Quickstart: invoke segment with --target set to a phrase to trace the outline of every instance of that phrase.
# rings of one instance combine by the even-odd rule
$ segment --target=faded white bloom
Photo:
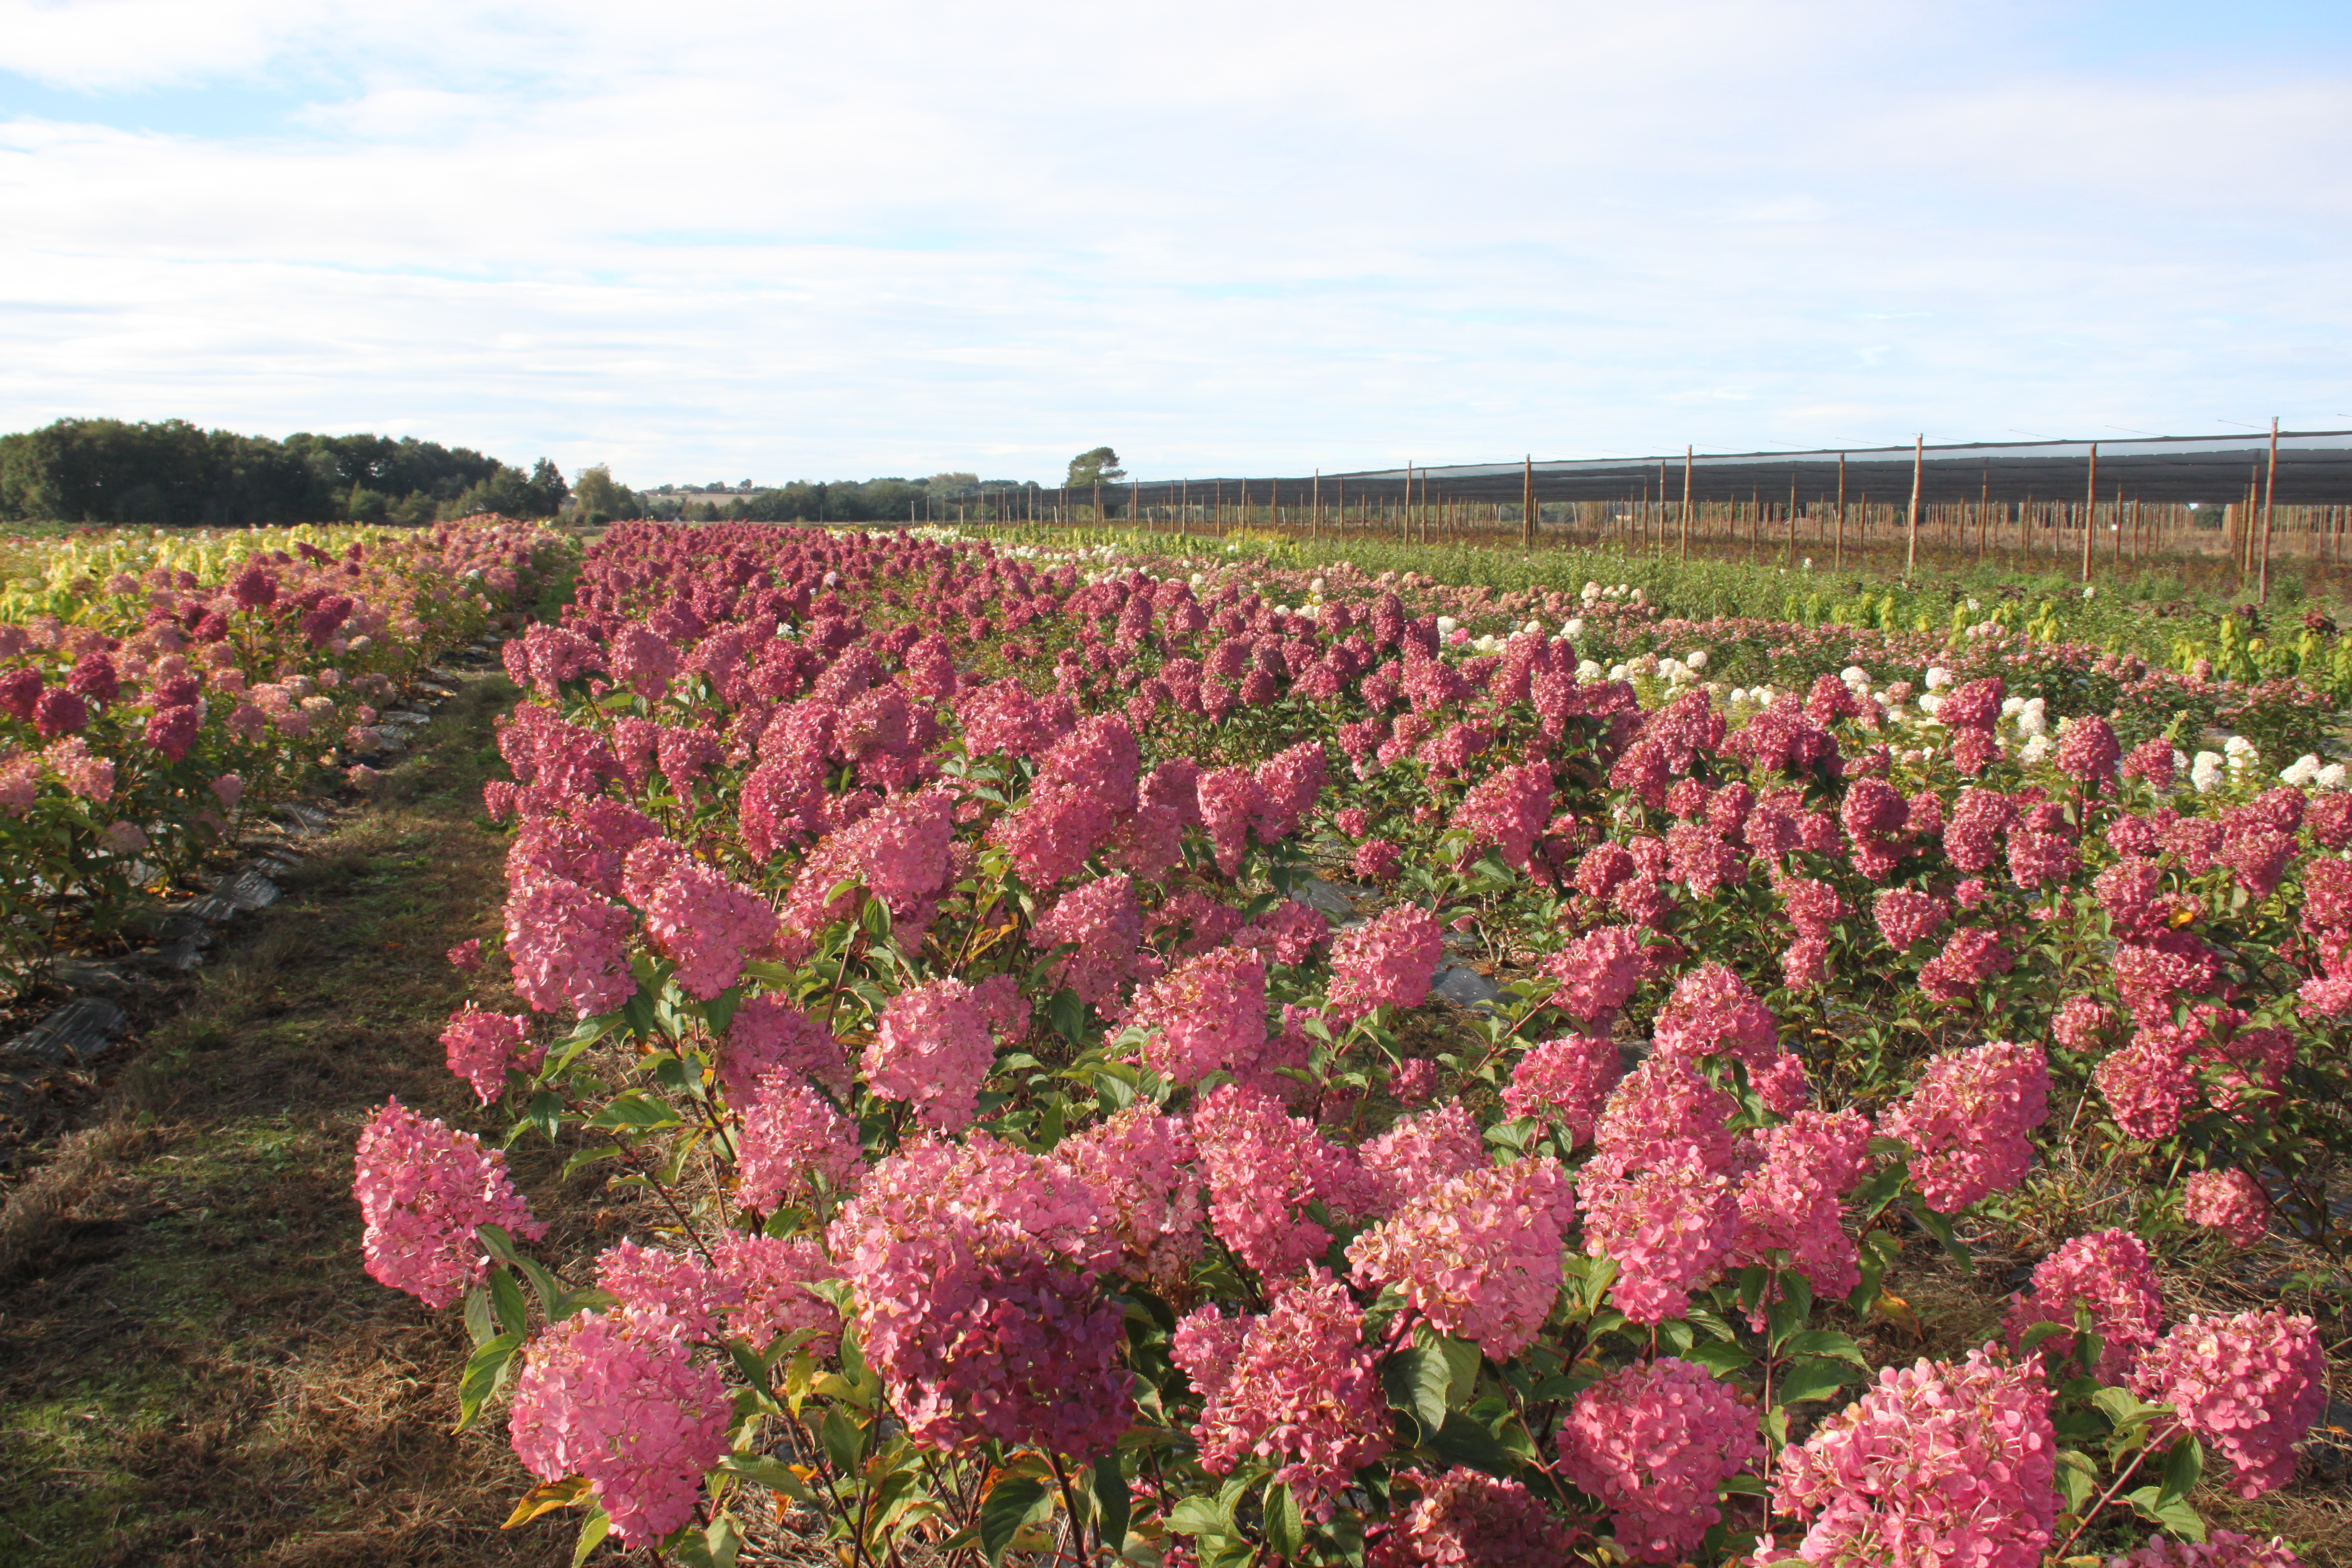
[[[2038,763],[2054,751],[2054,744],[2046,733],[2038,731],[2032,734],[2020,754],[2021,761],[2029,765]]]
[[[1930,691],[1939,690],[1953,684],[1954,678],[1948,669],[1940,666],[1930,666],[1925,673],[1924,683]]]
[[[1586,623],[1582,617],[1572,617],[1565,621],[1561,628],[1561,635],[1572,639],[1581,636],[1585,628]]]
[[[1691,670],[1703,670],[1707,668],[1708,655],[1705,649],[1696,649],[1685,655],[1683,661]]]
[[[2315,783],[2320,789],[2332,791],[2344,788],[2351,775],[2344,763],[2331,763],[2322,767],[2315,777]]]
[[[2197,754],[2190,771],[2191,783],[2199,794],[2210,793],[2221,786],[2226,776],[2225,766],[2221,754],[2210,751],[2200,751]]]
[[[2322,765],[2316,755],[2306,753],[2280,772],[2279,777],[2284,784],[2299,789],[2308,787],[2317,776]]]

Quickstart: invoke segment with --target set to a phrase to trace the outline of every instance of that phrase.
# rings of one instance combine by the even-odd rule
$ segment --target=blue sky
[[[1108,441],[1145,477],[1700,449],[2214,431],[2281,415],[2293,428],[2351,427],[2352,6],[2308,5],[1531,3],[943,6],[314,4],[314,0],[0,2],[0,429],[93,413],[253,429],[383,429],[614,470],[629,483],[935,471],[1050,479],[1072,452]]]

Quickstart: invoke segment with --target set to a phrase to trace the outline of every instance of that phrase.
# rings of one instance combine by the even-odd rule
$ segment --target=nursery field
[[[515,630],[400,760],[352,761],[382,713],[337,710],[333,756],[274,735],[198,759],[175,799],[232,770],[340,808],[278,904],[219,949],[49,1162],[47,1215],[0,1257],[0,1561],[231,1562],[1351,1563],[2332,1564],[2352,1563],[2352,1405],[2343,1404],[2352,1061],[2352,794],[2337,744],[2352,653],[2323,610],[1842,579],[1623,555],[1315,549],[1290,540],[618,524],[572,563],[557,540],[489,522],[433,540],[419,594],[496,548],[509,579],[446,601],[455,639]],[[41,689],[1,719],[46,810],[92,807],[47,759],[68,733],[140,769],[169,669],[136,668],[69,733],[40,727],[57,668],[173,626],[227,641],[248,570],[299,599],[308,557],[255,567],[234,539],[185,588],[69,572],[42,609],[7,604]],[[238,830],[172,837],[146,807],[24,885],[44,951],[118,931]],[[246,607],[257,650],[203,664],[345,691],[358,635],[308,637],[300,612]],[[149,606],[104,630],[75,584]]]

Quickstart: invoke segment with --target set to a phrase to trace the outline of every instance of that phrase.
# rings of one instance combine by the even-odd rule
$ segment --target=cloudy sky
[[[1110,442],[1142,478],[1677,450],[2222,431],[2282,415],[2291,428],[2352,428],[2352,5],[2313,4],[1662,0],[956,5],[563,1],[0,0],[0,430],[78,414],[190,420],[252,431],[383,429],[574,467],[604,459],[628,483],[974,470],[1047,479],[1079,448]]]

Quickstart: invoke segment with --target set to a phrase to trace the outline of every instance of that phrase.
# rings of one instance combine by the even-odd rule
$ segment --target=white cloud
[[[2030,12],[1843,5],[1138,6],[559,6],[350,8],[232,0],[203,29],[138,0],[60,7],[0,0],[0,67],[92,92],[88,111],[0,124],[1,428],[98,411],[271,429],[385,426],[573,464],[609,458],[624,479],[1056,468],[1066,452],[1108,438],[1145,474],[1700,447],[1999,435],[2010,426],[2203,427],[2208,406],[2333,407],[2345,344],[2345,84],[2291,61],[2277,82],[2012,65]],[[128,88],[197,82],[214,92],[296,91],[302,105],[267,134],[138,131]]]

